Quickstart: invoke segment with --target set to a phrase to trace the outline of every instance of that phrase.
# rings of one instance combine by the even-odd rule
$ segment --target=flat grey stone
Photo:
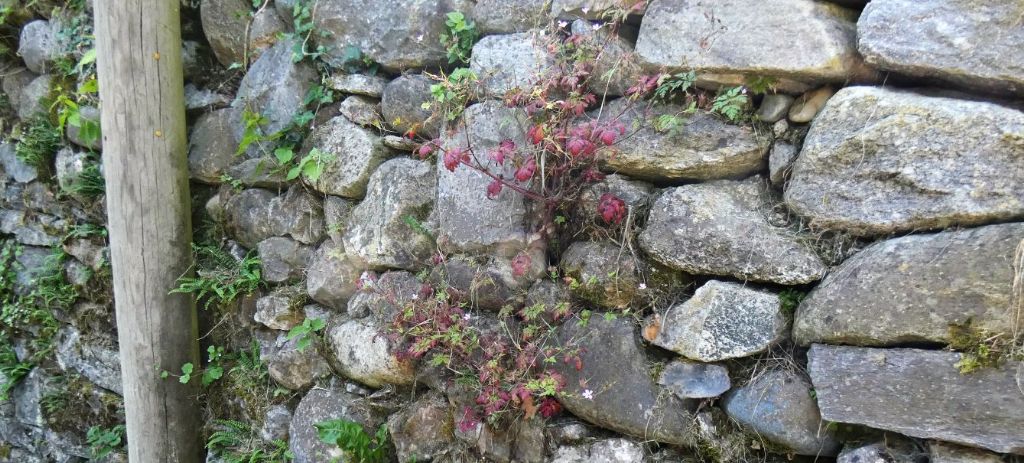
[[[950,325],[970,325],[971,329],[1010,337],[1023,326],[1024,320],[1015,321],[1010,311],[1014,273],[1014,253],[1024,238],[1024,223],[1012,223],[931,234],[912,235],[876,242],[839,265],[798,307],[793,330],[795,340],[803,346],[815,342],[876,346],[897,346],[912,343],[947,343],[951,342]]]
[[[1024,95],[1024,30],[1021,26],[1019,4],[1012,2],[990,2],[978,3],[968,0],[875,0],[868,4],[857,23],[858,49],[868,63],[882,69],[916,77],[933,78],[968,89]]]
[[[1024,218],[1024,146],[1021,136],[1024,131],[1024,112],[993,104],[872,87],[846,87],[835,94],[815,120],[805,140],[785,193],[786,202],[790,209],[810,220],[812,226],[866,236],[944,228],[956,225],[971,226]]]
[[[656,261],[691,274],[722,275],[746,280],[790,284],[804,284],[823,278],[826,269],[820,258],[810,249],[802,236],[790,230],[771,225],[764,216],[771,208],[762,179],[755,177],[744,181],[718,181],[666,189],[653,205],[646,227],[639,237],[640,247]]]
[[[659,384],[671,390],[679,397],[685,399],[696,399],[717,397],[730,389],[731,385],[728,370],[725,366],[718,364],[697,362],[681,359],[673,361],[665,366],[658,379]]]
[[[735,389],[724,398],[723,407],[728,415],[757,434],[800,455],[823,456],[837,455],[840,444],[826,427],[827,423],[823,422],[816,403],[811,394],[811,384],[797,373],[784,370],[775,370],[758,375],[748,384]]]
[[[650,342],[691,359],[703,362],[713,362],[727,359],[745,357],[767,350],[770,346],[781,341],[785,337],[786,320],[781,311],[781,303],[777,295],[748,288],[740,284],[711,280],[696,290],[693,297],[681,304],[670,307],[661,318],[649,323],[645,335]],[[650,336],[653,331],[657,336]]]
[[[885,349],[833,346],[814,344],[808,354],[808,368],[824,420],[859,424],[925,439],[935,439],[988,449],[1002,453],[1024,453],[1024,436],[1019,431],[1024,424],[1024,395],[1019,392],[1021,362],[1011,360],[999,368],[982,368],[969,374],[961,374],[954,365],[962,358],[960,353],[914,349]]]

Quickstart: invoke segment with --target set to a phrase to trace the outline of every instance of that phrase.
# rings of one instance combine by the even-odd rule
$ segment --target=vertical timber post
[[[198,366],[197,327],[194,301],[190,294],[169,294],[177,279],[191,270],[191,228],[180,26],[179,0],[95,0],[94,8],[108,224],[122,380],[125,405],[129,460],[138,463],[171,462],[193,463],[199,461],[202,445],[199,440],[199,415],[194,388],[172,379],[160,379],[160,370],[178,371],[188,361]]]

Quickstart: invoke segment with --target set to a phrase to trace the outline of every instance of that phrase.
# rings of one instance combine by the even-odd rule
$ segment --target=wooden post
[[[179,371],[182,365],[190,361],[198,368],[197,326],[194,302],[190,294],[169,294],[177,279],[191,269],[191,229],[179,8],[179,0],[95,0],[94,9],[108,221],[118,337],[126,414],[128,455],[131,462],[198,462],[203,446],[199,439],[199,409],[194,388],[172,378],[160,379],[160,370]]]

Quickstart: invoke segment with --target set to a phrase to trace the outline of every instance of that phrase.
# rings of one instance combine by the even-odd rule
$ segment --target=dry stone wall
[[[255,5],[237,0],[182,1],[197,276],[179,289],[198,293],[204,364],[153,366],[170,380],[203,382],[204,440],[213,437],[207,461],[325,462],[354,455],[323,439],[317,428],[338,419],[371,436],[384,429],[383,461],[610,462],[1020,462],[1024,450],[1024,4],[1016,0],[714,0],[415,0],[271,0]],[[0,462],[126,461],[117,440],[123,412],[106,240],[97,100],[90,90],[90,1],[13,3],[0,0],[2,75],[0,193]]]

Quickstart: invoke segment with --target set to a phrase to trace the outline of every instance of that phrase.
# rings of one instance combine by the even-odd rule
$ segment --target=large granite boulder
[[[365,56],[390,71],[439,66],[447,62],[445,49],[440,42],[441,33],[446,30],[445,19],[448,12],[455,11],[469,12],[472,6],[467,0],[423,0],[412,2],[401,0],[329,0],[317,2],[316,13],[313,18],[315,28],[327,34],[318,41],[328,49],[324,61],[337,68],[345,64],[348,47],[355,47]]]
[[[674,105],[658,105],[651,108],[628,99],[619,99],[611,102],[601,112],[603,120],[620,121],[628,129],[629,137],[626,142],[615,145],[615,150],[607,154],[602,161],[606,169],[640,179],[665,182],[708,180],[745,177],[762,169],[766,162],[770,141],[755,134],[752,128],[728,124],[720,118],[701,110],[687,117],[683,126],[675,131],[657,131],[653,123],[659,116],[679,113],[684,108]]]
[[[476,24],[478,30],[484,35],[503,34],[522,32],[532,29],[542,28],[548,21],[548,14],[551,2],[547,0],[520,0],[512,2],[505,0],[477,0],[472,11],[472,17]]]
[[[683,0],[655,0],[649,4],[641,26],[636,48],[637,53],[649,66],[696,70],[704,79],[731,84],[743,83],[743,76],[767,76],[779,78],[779,85],[799,91],[799,85],[828,82],[844,82],[859,73],[862,63],[856,49],[856,12],[830,3],[807,0],[780,0],[769,2],[750,2],[742,0],[717,0],[713,2],[698,2]]]
[[[312,247],[301,244],[294,240],[283,237],[270,237],[258,243],[257,248],[262,270],[261,277],[264,281],[271,283],[282,283],[292,280],[299,280],[303,277],[311,259],[313,251]]]
[[[442,116],[424,108],[423,103],[430,103],[434,102],[430,87],[434,83],[429,77],[419,74],[402,75],[386,84],[383,91],[381,106],[385,124],[402,133],[413,133],[426,138],[435,138],[439,133]]]
[[[203,115],[193,125],[189,139],[189,147],[188,162],[190,179],[204,183],[213,184],[221,183],[221,177],[228,172],[229,168],[245,159],[235,154],[239,145],[233,134],[233,121],[235,109],[227,108],[210,112]],[[263,169],[271,169],[269,165]]]
[[[607,25],[598,25],[585,20],[575,20],[571,26],[571,32],[576,35],[589,38],[591,44],[597,51],[597,55],[593,61],[593,67],[588,84],[591,89],[598,95],[618,96],[625,95],[630,87],[634,86],[644,74],[646,70],[635,53],[633,42],[617,34],[615,29]]]
[[[1000,367],[979,369],[969,374],[962,374],[954,365],[962,358],[959,353],[913,349],[885,349],[833,346],[814,344],[808,354],[808,368],[824,420],[864,425],[924,439],[935,439],[984,448],[1003,453],[1024,453],[1024,434],[1019,432],[1024,423],[1024,396],[1019,389],[1020,372],[1024,365],[1019,361],[1010,361]]]
[[[306,273],[306,285],[307,293],[311,299],[334,309],[345,310],[349,298],[357,291],[357,284],[364,269],[353,263],[346,254],[343,246],[331,240],[325,240],[314,254]]]
[[[693,297],[681,304],[669,308],[664,315],[651,322],[645,332],[645,337],[654,344],[694,360],[712,362],[749,356],[763,351],[785,338],[786,320],[781,311],[781,302],[777,295],[748,288],[741,284],[711,280],[696,290]]]
[[[1015,272],[1013,258],[1016,249],[1024,238],[1024,223],[1013,223],[924,235],[912,235],[878,242],[862,250],[836,268],[799,306],[794,323],[794,338],[802,345],[817,342],[874,346],[894,346],[917,342],[950,343],[950,325],[966,325],[984,332],[1009,336],[1024,328],[1009,310]]]
[[[310,88],[319,81],[319,75],[312,65],[306,60],[295,63],[292,58],[294,39],[280,41],[261,55],[252,65],[241,82],[233,105],[240,109],[235,113],[234,128],[236,139],[241,140],[245,128],[243,107],[266,118],[267,122],[260,127],[265,135],[277,133],[290,124],[295,116],[304,106],[304,101]]]
[[[309,346],[301,350],[298,347],[298,339],[287,339],[287,334],[281,333],[272,341],[262,347],[259,359],[266,365],[270,376],[276,383],[285,388],[297,391],[303,390],[314,384],[317,380],[331,375],[331,371],[327,362],[320,354],[315,345]]]
[[[233,64],[245,65],[246,41],[252,9],[252,3],[247,0],[203,0],[200,4],[200,17],[203,28],[203,32],[216,58],[223,66],[227,67]]]
[[[578,369],[572,364],[559,361],[553,366],[565,379],[565,389],[558,398],[568,411],[591,423],[632,436],[678,445],[693,445],[697,442],[693,414],[698,401],[678,399],[671,391],[658,385],[649,371],[649,360],[642,349],[635,325],[630,318],[609,319],[595,312],[586,324],[570,321],[561,326],[558,337],[570,348],[579,347],[582,368]]]
[[[785,370],[773,370],[756,376],[751,382],[730,392],[723,401],[723,407],[728,415],[745,427],[771,442],[799,455],[823,456],[835,456],[838,452],[840,445],[821,418],[818,408],[813,397],[811,384],[797,373]]]
[[[375,131],[361,127],[343,116],[336,116],[315,128],[305,143],[304,153],[316,148],[326,156],[321,174],[311,187],[322,193],[356,199],[362,198],[365,194],[367,184],[373,171],[391,155],[392,151],[384,145],[382,139]]]
[[[820,279],[826,270],[821,260],[805,243],[801,236],[787,229],[774,226],[766,220],[766,212],[771,209],[764,181],[757,177],[742,181],[717,181],[668,189],[655,201],[646,227],[638,238],[642,249],[659,262],[687,273],[730,276],[741,279],[782,284],[804,284]]]
[[[251,249],[256,247],[260,241],[273,236],[290,236],[297,241],[304,244],[317,243],[324,233],[324,225],[322,205],[318,198],[308,193],[299,186],[293,186],[284,194],[279,196],[267,190],[257,189],[244,190],[228,199],[225,208],[225,226],[227,233],[245,247]]]
[[[353,209],[348,228],[343,239],[344,245],[350,256],[367,268],[401,268],[414,271],[427,263],[435,249],[432,237],[427,235],[427,231],[414,228],[410,223],[410,218],[421,224],[425,222],[433,209],[436,196],[436,177],[434,167],[431,163],[405,158],[399,158],[384,162],[370,178],[366,199]]]
[[[487,96],[501,97],[509,91],[517,89],[528,90],[534,82],[538,81],[546,69],[553,64],[553,59],[544,43],[544,38],[536,31],[482,37],[473,47],[470,63],[470,68],[478,77],[482,89]]]
[[[442,456],[453,448],[455,437],[453,433],[455,427],[453,409],[444,396],[436,392],[426,394],[388,418],[388,428],[397,452],[398,461],[403,462],[426,461]]]
[[[814,121],[794,166],[785,195],[786,203],[793,211],[810,219],[812,225],[867,236],[941,228],[957,225],[975,225],[1024,218],[1024,137],[1024,112],[993,104],[872,87],[847,87],[835,94]]]
[[[1024,95],[1024,30],[1022,26],[1020,4],[1013,2],[990,2],[978,3],[968,0],[876,0],[867,5],[857,23],[858,49],[868,63],[881,69],[918,77],[935,78],[964,88]]]
[[[331,324],[325,336],[331,355],[329,359],[336,369],[346,377],[371,387],[377,388],[387,385],[407,385],[415,382],[415,372],[412,363],[408,360],[401,360],[396,357],[397,349],[395,342],[390,340],[386,334],[387,325],[379,321],[377,317],[366,317],[358,319],[350,319],[346,317],[340,317]]]
[[[443,156],[439,156],[437,165],[438,194],[435,214],[439,225],[439,243],[444,250],[485,253],[493,251],[510,256],[517,254],[527,243],[527,207],[521,194],[506,188],[492,199],[487,196],[487,186],[493,181],[490,177],[465,166],[457,166],[453,172],[444,167]],[[514,177],[512,168],[499,169],[485,153],[498,147],[503,140],[510,139],[518,146],[526,146],[527,142],[521,128],[527,125],[526,113],[521,110],[508,108],[499,101],[487,101],[469,106],[464,112],[465,124],[460,124],[452,134],[447,132],[441,137],[445,149],[472,147],[478,158],[485,166],[508,178]]]
[[[565,277],[573,279],[572,291],[577,297],[602,307],[621,310],[641,304],[656,295],[655,291],[677,289],[689,280],[680,273],[659,265],[652,265],[636,257],[629,251],[609,241],[597,241],[587,242],[580,241],[571,244],[563,253],[559,265]]]
[[[18,43],[18,54],[25,63],[26,67],[33,72],[39,74],[53,72],[54,62],[60,55],[64,44],[59,41],[58,37],[61,27],[58,21],[36,20],[22,26]]]

